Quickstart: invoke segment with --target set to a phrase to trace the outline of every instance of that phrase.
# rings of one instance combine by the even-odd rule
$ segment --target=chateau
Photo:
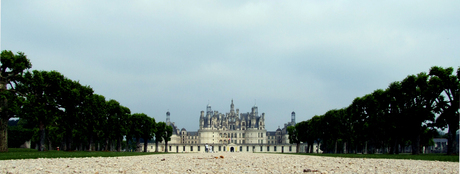
[[[178,129],[174,122],[170,122],[170,112],[166,112],[166,124],[173,127],[173,134],[167,148],[168,152],[205,152],[205,145],[213,146],[213,151],[218,152],[226,151],[233,152],[272,152],[295,153],[296,144],[290,144],[287,127],[295,125],[295,112],[291,112],[291,121],[285,124],[283,128],[279,128],[274,131],[267,131],[265,128],[265,112],[259,115],[257,105],[252,107],[251,112],[241,113],[235,107],[232,99],[230,106],[230,111],[224,114],[217,111],[213,111],[210,105],[208,104],[205,111],[201,111],[199,119],[199,131],[188,131],[184,128]],[[164,142],[158,146],[158,151],[165,151]],[[153,142],[147,151],[154,151],[155,146]]]

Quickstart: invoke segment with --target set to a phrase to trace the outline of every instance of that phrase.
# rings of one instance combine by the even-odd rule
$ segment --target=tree
[[[58,101],[64,110],[65,114],[60,118],[60,125],[65,131],[65,141],[66,143],[65,150],[72,150],[72,145],[74,134],[75,128],[77,127],[81,128],[84,120],[81,118],[85,115],[83,113],[82,115],[84,103],[89,96],[93,95],[93,89],[88,86],[82,86],[79,82],[75,81],[65,78],[62,84],[62,90]]]
[[[82,118],[83,129],[84,133],[82,133],[88,137],[88,150],[91,151],[94,147],[94,139],[97,138],[98,140],[102,137],[104,133],[103,129],[102,129],[105,123],[105,118],[107,110],[106,107],[106,101],[104,96],[96,94],[92,94],[94,95],[89,96],[86,98],[86,102],[84,102],[83,112],[84,116]]]
[[[158,122],[155,127],[156,127],[155,137],[155,141],[156,147],[155,152],[158,152],[158,143],[162,142],[163,141],[163,137],[165,137],[166,129],[166,123],[162,122]]]
[[[65,77],[58,72],[54,71],[46,72],[48,71],[42,71],[34,70],[31,72],[25,72],[22,83],[18,83],[17,89],[24,95],[26,99],[24,103],[23,114],[22,112],[21,117],[27,119],[29,123],[35,124],[39,129],[39,134],[40,138],[39,143],[39,151],[44,151],[45,149],[44,145],[45,141],[46,131],[46,127],[55,122],[58,115],[62,112],[59,108],[57,101],[59,96],[62,89],[61,84]]]
[[[143,127],[145,126],[144,119],[145,114],[135,113],[131,115],[128,120],[129,126],[130,127],[127,136],[127,141],[132,140],[132,138],[135,138],[136,140],[136,152],[140,151],[140,139],[143,133]]]
[[[402,91],[405,97],[405,106],[403,111],[404,115],[403,120],[407,123],[405,127],[405,131],[410,135],[412,144],[412,154],[416,155],[420,154],[421,149],[420,146],[421,135],[424,131],[423,126],[428,121],[433,122],[435,117],[433,107],[434,109],[434,104],[438,97],[440,93],[437,88],[433,84],[428,82],[428,78],[429,76],[425,73],[420,73],[417,75],[410,75],[404,79],[401,83],[402,87]]]
[[[165,152],[168,152],[168,141],[171,141],[172,131],[173,133],[173,127],[169,125],[166,126],[164,137],[163,135],[162,139],[163,138],[165,142]]]
[[[33,66],[27,58],[22,52],[18,52],[16,55],[11,52],[6,50],[1,52],[0,60],[1,64],[0,69],[0,152],[8,152],[8,140],[7,138],[8,120],[14,116],[14,111],[12,106],[15,106],[14,102],[18,102],[17,93],[15,87],[21,80],[24,70],[29,69]]]
[[[459,128],[459,119],[460,81],[460,68],[457,69],[457,73],[456,77],[453,73],[453,67],[445,68],[435,66],[430,69],[429,74],[433,80],[437,85],[437,87],[441,89],[443,95],[440,96],[436,102],[436,108],[442,112],[439,116],[436,121],[439,127],[444,128],[446,125],[448,128],[448,141],[447,154],[449,155],[455,153],[453,152],[455,145],[455,136],[456,132]],[[444,96],[447,96],[447,100],[446,100]]]
[[[295,126],[288,126],[287,129],[289,137],[289,141],[291,145],[292,144],[295,143],[296,145],[296,153],[299,153],[299,149],[300,145],[299,147],[300,142],[299,137],[299,132],[297,131]]]
[[[117,140],[117,148],[116,146],[117,151],[121,151],[121,143],[123,139],[123,136],[127,135],[128,129],[128,118],[130,114],[130,112],[129,108],[119,105],[121,104],[117,101],[112,99],[107,102],[107,124],[106,131],[108,131],[111,133],[106,135],[106,150],[108,150],[109,146],[113,140]]]
[[[148,141],[152,139],[154,134],[156,130],[156,126],[155,119],[153,118],[151,118],[144,114],[143,119],[143,126],[141,127],[142,131],[141,137],[143,138],[144,142],[144,152],[147,152],[147,149]]]

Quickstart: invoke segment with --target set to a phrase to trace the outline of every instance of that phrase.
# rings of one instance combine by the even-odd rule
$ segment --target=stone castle
[[[236,152],[278,152],[295,153],[295,144],[290,144],[287,127],[295,125],[295,112],[291,112],[291,121],[285,124],[283,128],[279,128],[274,131],[267,131],[265,128],[265,112],[259,115],[257,105],[252,107],[251,112],[241,113],[235,107],[232,99],[230,106],[230,111],[224,114],[217,111],[213,111],[208,103],[206,111],[201,111],[199,122],[199,131],[188,131],[184,128],[178,129],[174,122],[170,122],[170,112],[166,112],[166,124],[173,127],[173,134],[167,148],[169,152],[205,152],[205,145],[212,146],[215,152],[225,151]],[[148,151],[155,151],[155,146],[153,142],[149,147]],[[158,146],[159,151],[165,151],[164,143]]]

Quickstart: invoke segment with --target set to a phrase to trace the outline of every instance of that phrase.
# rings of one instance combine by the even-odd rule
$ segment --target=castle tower
[[[212,115],[213,113],[212,108],[211,110],[211,105],[208,104],[207,107],[207,115]]]
[[[231,101],[231,106],[230,113],[234,113],[234,109],[233,98]]]
[[[294,110],[291,114],[291,120],[292,124],[295,124],[295,114]]]
[[[171,125],[170,122],[170,113],[168,110],[166,113],[166,125],[170,126]]]

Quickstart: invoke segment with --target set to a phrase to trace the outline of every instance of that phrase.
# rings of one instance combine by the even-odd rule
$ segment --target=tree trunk
[[[0,122],[0,152],[8,152],[8,122],[10,117],[8,114],[8,101],[6,97],[1,101],[0,106],[0,111],[1,115]],[[2,92],[7,90],[7,86],[6,88],[7,82],[5,81],[1,81],[0,84],[0,91]]]
[[[66,151],[71,151],[72,149],[72,145],[71,147],[72,143],[72,131],[68,131],[70,130],[66,131],[66,149],[67,147]]]
[[[44,151],[45,149],[45,126],[41,120],[39,123],[39,132],[40,136],[39,145],[39,151]]]
[[[454,127],[456,127],[451,125],[452,124],[448,124],[449,128],[448,133],[448,140],[447,151],[447,155],[451,155],[455,153],[454,151],[455,147],[455,146],[456,140],[455,142],[456,136],[456,130],[457,132],[456,128],[454,131]],[[457,122],[458,124],[458,119]]]
[[[108,138],[106,138],[104,151],[108,151],[109,147],[109,145],[110,139]]]
[[[346,154],[347,154],[347,142],[344,142],[343,149],[343,153]]]
[[[93,133],[90,133],[89,142],[88,151],[92,151],[93,143]]]
[[[311,142],[310,149],[310,153],[313,153],[314,151],[314,140],[312,144]]]
[[[8,129],[8,121],[9,119],[5,117],[1,117],[3,118],[0,118],[0,152],[8,152],[8,137],[7,133]]]
[[[336,139],[335,143],[334,154],[338,153],[337,152],[337,143],[338,141]]]
[[[413,142],[412,143],[412,154],[415,155],[419,155],[420,153],[420,134],[418,133],[415,138]]]
[[[165,153],[169,152],[168,151],[168,142],[169,141],[165,140]]]
[[[52,140],[51,142],[50,136],[46,136],[48,137],[46,138],[48,142],[48,149],[49,151],[54,149],[52,145]],[[49,135],[49,132],[48,133]]]
[[[296,153],[299,153],[300,145],[300,143],[296,143]]]
[[[117,143],[117,152],[121,152],[121,148],[123,148],[121,146],[123,137],[119,137]]]
[[[158,152],[158,142],[159,141],[155,140],[155,145],[156,149],[155,147],[155,152]]]
[[[144,138],[144,152],[148,152],[147,151],[148,142],[147,139]]]
[[[366,140],[364,148],[362,153],[365,154],[367,154],[367,142]]]
[[[136,152],[141,152],[140,146],[141,148],[140,143],[140,138],[138,137],[136,137]]]

